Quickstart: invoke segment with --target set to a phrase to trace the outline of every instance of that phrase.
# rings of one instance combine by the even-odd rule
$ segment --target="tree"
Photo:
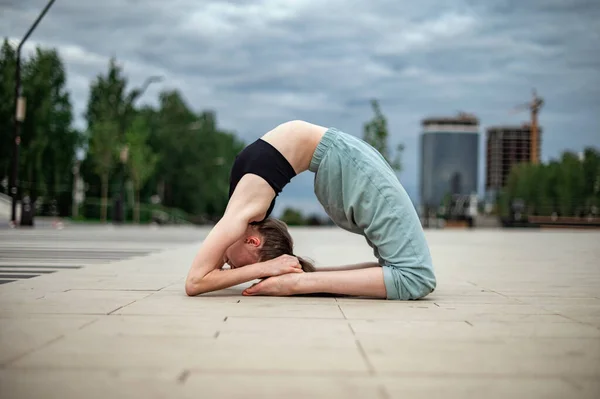
[[[73,116],[70,95],[66,88],[66,77],[64,65],[55,49],[47,50],[37,48],[33,57],[23,65],[24,94],[27,99],[27,112],[23,127],[23,135],[22,140],[24,151],[20,168],[27,179],[34,198],[38,195],[46,195],[55,199],[64,194],[70,201],[71,170],[76,157],[75,153],[80,141],[77,131],[72,128]],[[47,167],[52,164],[52,168]]]
[[[69,94],[66,88],[66,77],[64,65],[56,50],[37,47],[31,57],[23,57],[21,69],[23,94],[27,101],[25,119],[22,124],[19,160],[19,180],[20,192],[29,196],[40,204],[42,198],[46,196],[55,199],[62,199],[59,211],[63,214],[68,211],[70,199],[71,170],[81,138],[78,132],[72,128],[72,107]],[[8,175],[13,156],[14,140],[14,109],[16,53],[5,39],[0,52],[0,74],[2,78],[0,82],[0,180]]]
[[[126,131],[126,141],[128,148],[128,166],[130,177],[134,186],[135,198],[134,219],[137,224],[140,220],[140,192],[142,187],[152,175],[159,159],[158,155],[153,152],[147,141],[149,134],[148,128],[142,115],[136,117],[130,128]]]
[[[107,206],[109,179],[111,172],[115,163],[116,153],[116,148],[114,144],[114,139],[117,133],[118,125],[113,121],[108,119],[104,120],[99,119],[95,121],[90,133],[90,139],[89,154],[92,160],[95,173],[100,176],[101,184],[101,196],[102,200],[101,207],[101,221],[105,222],[107,219]]]
[[[14,144],[14,111],[15,78],[16,55],[14,50],[9,44],[6,38],[0,50],[0,181],[9,176]]]
[[[286,208],[281,216],[281,220],[290,226],[295,226],[304,225],[305,221],[303,216],[300,210],[295,209],[291,208]]]
[[[558,192],[558,204],[561,216],[578,216],[582,210],[583,197],[585,181],[584,183],[583,165],[578,156],[571,152],[566,152],[562,155],[560,172],[558,178],[557,184]]]
[[[392,161],[391,153],[388,149],[388,130],[387,119],[382,113],[379,104],[377,100],[372,100],[371,103],[375,116],[368,122],[364,124],[363,129],[364,133],[363,137],[365,141],[375,148],[383,157],[386,161],[396,172],[401,172],[402,167],[400,155],[404,149],[404,144],[399,144],[396,149],[396,155]]]
[[[584,150],[583,169],[584,179],[585,183],[584,192],[585,205],[589,213],[598,213],[600,205],[600,151],[593,148],[587,148]]]
[[[149,142],[155,152],[160,153],[161,157],[156,172],[157,185],[164,205],[180,208],[201,218],[218,219],[222,214],[227,204],[229,187],[228,182],[229,172],[236,156],[244,146],[233,133],[219,130],[214,113],[206,111],[196,115],[189,107],[178,91],[162,92],[160,98],[160,108],[157,113]]]
[[[553,160],[547,164],[534,165],[525,163],[514,166],[510,173],[503,191],[500,204],[503,209],[503,215],[506,216],[509,210],[511,202],[516,199],[523,200],[526,206],[525,212],[532,215],[550,216],[554,214],[562,216],[583,216],[589,214],[597,214],[600,203],[600,157],[597,150],[590,148],[585,148],[582,158],[573,152],[564,152],[558,160]]]
[[[116,163],[116,158],[125,145],[125,132],[135,113],[133,103],[140,93],[138,88],[126,93],[127,80],[123,75],[122,69],[113,57],[109,62],[107,75],[99,74],[91,84],[85,117],[87,121],[90,144],[90,151],[88,155],[88,162],[92,165],[91,169],[83,168],[84,174],[91,171],[100,178],[101,196],[101,220],[106,221],[111,172]],[[95,176],[84,176],[87,181],[94,181]],[[118,174],[113,174],[117,177],[125,178]]]

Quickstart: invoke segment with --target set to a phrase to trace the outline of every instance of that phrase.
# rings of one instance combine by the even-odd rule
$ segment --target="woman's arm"
[[[208,274],[222,268],[224,264],[224,253],[229,247],[245,234],[248,224],[247,218],[231,213],[226,213],[210,232],[202,244],[192,263],[191,267],[188,273],[185,285],[186,294],[192,296],[205,292],[206,286],[204,279]]]
[[[205,293],[219,290],[230,287],[257,279],[267,277],[267,271],[263,262],[252,264],[247,266],[234,269],[214,269],[209,272],[202,278],[189,286],[190,290],[188,292],[188,286],[186,283],[186,291],[188,295],[193,296]]]

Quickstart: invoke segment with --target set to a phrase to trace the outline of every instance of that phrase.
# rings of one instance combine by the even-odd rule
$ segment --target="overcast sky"
[[[180,90],[193,110],[214,109],[223,128],[234,130],[248,143],[285,120],[302,119],[360,136],[363,123],[371,117],[370,98],[378,98],[390,125],[391,144],[405,143],[404,171],[398,176],[415,202],[418,198],[418,142],[421,118],[433,115],[453,115],[459,111],[473,112],[481,119],[480,188],[484,185],[483,153],[486,126],[501,124],[520,124],[528,119],[528,113],[510,113],[516,105],[529,101],[534,86],[546,102],[539,118],[544,130],[541,159],[555,158],[566,149],[580,152],[587,145],[600,146],[600,2],[596,0],[437,0],[406,1],[402,0],[245,0],[223,1],[182,0],[57,0],[24,48],[28,52],[37,44],[58,49],[68,69],[68,83],[80,127],[91,80],[99,73],[104,73],[110,56],[118,57],[132,85],[140,85],[148,75],[164,75],[164,82],[150,88],[141,101],[155,105],[158,91],[167,88]],[[47,2],[43,0],[0,0],[0,34],[14,41],[19,40]],[[302,207],[306,212],[321,211],[313,193],[312,174],[296,177],[279,198],[276,214],[288,205]]]

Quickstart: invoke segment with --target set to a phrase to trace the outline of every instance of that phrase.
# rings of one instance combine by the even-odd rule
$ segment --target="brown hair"
[[[283,255],[291,255],[297,258],[304,272],[314,272],[315,268],[312,262],[293,254],[293,240],[287,229],[287,224],[277,219],[272,218],[268,218],[261,222],[255,223],[252,226],[263,236],[263,243],[259,250],[259,261],[265,261],[273,259]]]

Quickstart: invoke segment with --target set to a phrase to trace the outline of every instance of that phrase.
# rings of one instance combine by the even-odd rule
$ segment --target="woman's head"
[[[312,263],[298,256],[293,253],[293,240],[287,229],[287,225],[282,221],[272,218],[268,218],[261,222],[255,223],[249,226],[247,234],[241,239],[228,248],[225,255],[227,263],[233,267],[241,267],[253,263],[267,261],[278,257],[282,255],[291,255],[297,258],[302,268],[306,272],[311,272],[315,271],[314,267]]]
[[[294,244],[291,236],[288,231],[286,224],[278,219],[268,218],[263,221],[253,226],[262,238],[262,244],[258,250],[259,261],[265,261],[273,259],[283,255],[291,255],[297,258],[302,268],[306,272],[315,272],[314,265],[310,262],[294,254],[293,248]]]

